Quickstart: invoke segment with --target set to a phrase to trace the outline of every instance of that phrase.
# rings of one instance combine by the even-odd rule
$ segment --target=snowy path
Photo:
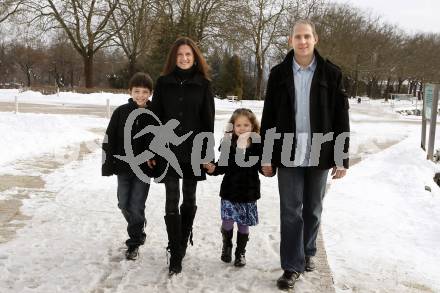
[[[11,224],[21,224],[16,236],[0,246],[0,287],[6,290],[1,292],[109,292],[203,292],[277,292],[275,282],[281,273],[279,266],[279,210],[278,193],[275,179],[262,178],[263,199],[259,201],[260,225],[251,229],[251,238],[247,251],[248,265],[240,270],[219,260],[221,244],[218,194],[221,177],[210,177],[198,187],[198,212],[195,223],[194,247],[190,247],[184,262],[184,272],[172,281],[167,276],[165,246],[167,242],[163,218],[164,198],[164,189],[162,185],[153,184],[150,192],[146,210],[148,222],[146,243],[141,249],[141,258],[134,263],[124,260],[125,222],[116,206],[116,178],[104,178],[100,176],[100,150],[87,156],[82,160],[50,167],[46,171],[36,165],[32,166],[32,159],[27,159],[28,166],[7,168],[16,173],[38,174],[45,183],[44,190],[27,189],[28,196],[21,198],[23,205],[20,210],[22,214],[32,216],[26,219],[14,218]],[[331,276],[326,263],[321,265],[322,271],[307,274],[296,284],[297,292],[332,292]],[[219,140],[224,125],[229,115],[225,110],[216,123],[216,135]],[[322,250],[324,262],[326,253]]]
[[[222,177],[211,177],[199,185],[197,198],[199,209],[195,222],[194,247],[190,247],[184,262],[183,274],[168,280],[165,247],[167,242],[163,214],[165,200],[163,185],[153,184],[147,202],[146,214],[148,220],[146,244],[140,249],[141,257],[136,263],[124,261],[125,222],[116,205],[116,178],[104,178],[100,176],[101,155],[98,150],[80,160],[57,166],[50,172],[44,172],[44,167],[35,166],[26,171],[3,166],[0,171],[17,175],[40,176],[45,183],[44,191],[29,189],[27,197],[19,198],[23,204],[19,212],[31,218],[15,218],[11,224],[20,226],[15,236],[0,244],[0,292],[243,292],[277,292],[275,282],[281,273],[279,266],[279,209],[278,192],[275,178],[262,178],[262,198],[259,203],[260,224],[252,229],[247,254],[248,266],[239,270],[218,260],[221,246],[218,191]],[[440,238],[435,225],[428,226],[430,217],[438,223],[440,206],[434,195],[439,195],[438,190],[433,185],[433,197],[418,190],[430,179],[430,164],[425,164],[420,171],[410,168],[424,160],[417,150],[418,124],[393,120],[395,116],[376,111],[370,106],[352,106],[353,151],[359,163],[352,167],[344,180],[332,183],[326,198],[323,223],[323,235],[329,260],[336,282],[338,292],[438,292],[439,287],[433,276],[438,272],[434,266],[440,259],[435,246]],[[319,271],[302,276],[295,288],[295,292],[328,292]],[[221,107],[216,120],[216,142],[219,138],[231,110]],[[0,181],[0,195],[19,196],[18,189],[2,190]],[[414,176],[404,185],[406,171],[409,167]],[[396,232],[390,233],[399,222],[403,223]],[[378,229],[369,228],[369,222],[382,227]],[[256,113],[261,113],[261,103],[255,106]],[[423,274],[423,263],[427,266],[427,272]],[[427,214],[420,218],[419,211]],[[394,178],[391,182],[382,178]],[[412,201],[409,195],[416,195]],[[416,235],[423,235],[419,241]],[[391,257],[389,251],[395,252]]]
[[[81,143],[77,153],[70,153],[71,157],[63,160],[56,160],[52,155],[47,153],[35,158],[23,159],[8,164],[8,167],[3,167],[2,174],[0,173],[0,244],[13,238],[17,229],[24,226],[27,222],[19,221],[31,218],[22,214],[20,209],[22,205],[22,201],[26,199],[34,198],[54,197],[54,194],[45,189],[46,182],[43,180],[43,176],[51,173],[63,166],[63,163],[74,160],[82,160],[88,154],[100,147],[100,141],[90,141],[85,143]],[[64,148],[64,153],[69,154],[69,148]]]
[[[76,114],[80,113],[83,115],[89,115],[99,117],[106,117],[106,106],[86,105],[70,105],[66,106],[59,104],[50,105],[46,104],[20,103],[18,107],[19,113],[32,113],[55,114]],[[0,102],[0,111],[9,112],[15,112],[15,104],[11,102]]]
[[[433,181],[434,173],[440,170],[439,166],[426,160],[426,154],[420,148],[420,122],[398,120],[399,116],[392,123],[383,123],[384,119],[391,119],[395,115],[369,105],[352,105],[353,124],[353,151],[357,153],[358,163],[351,168],[344,180],[332,182],[329,192],[326,196],[322,226],[329,262],[334,275],[336,292],[440,292],[439,270],[440,254],[438,247],[440,240],[440,189]],[[385,150],[380,149],[385,143],[391,146]],[[425,191],[425,186],[431,188],[432,192]],[[440,143],[437,133],[436,147]]]
[[[52,196],[24,200],[23,213],[33,215],[26,226],[18,231],[15,239],[3,244],[0,254],[0,284],[10,292],[34,291],[39,292],[138,292],[224,292],[276,292],[275,281],[280,274],[278,248],[279,243],[278,200],[276,186],[272,180],[263,180],[263,193],[268,195],[259,202],[261,224],[252,229],[247,255],[248,265],[241,270],[219,261],[220,248],[218,187],[221,179],[216,177],[200,184],[198,190],[198,200],[199,210],[195,223],[194,247],[190,247],[184,262],[184,272],[175,279],[168,279],[165,252],[166,236],[163,218],[164,190],[162,185],[153,184],[147,204],[146,214],[148,219],[146,244],[141,248],[141,258],[134,263],[125,261],[123,257],[125,234],[125,222],[116,207],[115,178],[103,178],[99,176],[100,153],[96,152],[81,161],[69,164],[44,177],[46,181],[45,191]],[[319,272],[308,274],[297,283],[297,292],[323,292]]]

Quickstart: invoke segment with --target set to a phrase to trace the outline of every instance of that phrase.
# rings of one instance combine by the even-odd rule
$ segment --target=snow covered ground
[[[126,94],[101,93],[83,94],[68,92],[60,92],[59,94],[49,95],[44,95],[38,92],[31,91],[21,92],[17,89],[0,89],[0,102],[14,102],[16,97],[19,104],[22,103],[45,104],[52,105],[58,105],[62,104],[67,105],[106,105],[108,99],[111,106],[118,106],[126,102],[130,95]],[[258,102],[254,101],[231,102],[224,100],[216,99],[216,105],[218,109],[229,110],[233,110],[239,105],[243,107],[251,107],[254,109],[262,109],[263,105],[263,101]]]
[[[92,132],[93,129],[105,127],[103,119],[95,118],[79,115],[60,115],[38,114],[21,113],[17,115],[13,113],[6,113],[2,112],[0,116],[0,133],[2,133],[1,141],[0,166],[13,161],[21,159],[31,158],[43,153],[51,153],[55,160],[64,160],[63,155],[65,155],[61,149],[66,146],[79,147],[80,142],[93,140],[102,136]]]
[[[73,115],[19,114],[0,112],[0,129],[3,133],[0,143],[0,175],[27,173],[31,171],[16,168],[16,162],[43,156],[62,162],[62,167],[47,173],[36,170],[46,183],[43,191],[29,191],[29,197],[22,200],[21,213],[31,217],[10,241],[0,244],[0,292],[276,292],[275,281],[281,273],[279,266],[279,205],[276,178],[262,178],[262,198],[259,202],[260,224],[252,229],[247,253],[248,265],[241,270],[220,262],[219,207],[218,193],[221,177],[210,177],[199,185],[197,198],[199,208],[195,223],[194,247],[189,247],[182,275],[171,280],[167,278],[165,225],[163,219],[164,201],[164,189],[162,185],[152,184],[147,202],[147,242],[141,249],[141,258],[135,262],[124,261],[125,222],[116,205],[116,178],[100,177],[101,155],[99,149],[81,160],[67,160],[68,147],[91,141],[102,135],[92,129],[105,129],[108,119]],[[369,103],[351,104],[352,139],[351,152],[356,162],[343,180],[329,181],[330,187],[325,200],[322,229],[328,258],[338,292],[440,292],[440,252],[437,248],[440,241],[440,190],[432,180],[434,172],[440,169],[437,165],[424,159],[426,155],[420,148],[420,123],[413,119],[396,114],[390,106],[377,100]],[[125,102],[128,96],[103,94],[81,95],[40,96],[35,93],[21,93],[20,100],[32,103],[86,103],[105,105],[105,99],[110,96],[112,106]],[[237,107],[250,107],[260,116],[263,103],[244,101],[241,105],[217,99],[215,132],[217,141],[232,110]],[[295,292],[316,292],[314,275],[304,277],[297,283]],[[14,91],[0,90],[0,101],[13,101]],[[0,191],[0,200],[13,197],[17,190]],[[431,192],[424,190],[429,185]]]
[[[346,292],[440,292],[440,271],[439,267],[440,253],[438,246],[440,239],[440,191],[432,179],[435,170],[439,171],[439,167],[426,160],[426,156],[419,148],[419,136],[412,135],[394,146],[374,155],[352,167],[344,180],[339,182],[333,182],[326,199],[323,220],[324,237],[330,264],[335,277],[337,287]],[[425,190],[425,186],[431,187],[431,192]]]
[[[31,91],[21,92],[16,89],[12,89],[8,90],[0,90],[0,102],[13,102],[16,96],[19,103],[53,104],[70,104],[93,105],[106,105],[108,98],[110,101],[110,105],[116,106],[126,102],[129,97],[128,94],[97,93],[89,94],[83,94],[68,92],[60,92],[59,94],[49,95],[44,95],[38,92]]]

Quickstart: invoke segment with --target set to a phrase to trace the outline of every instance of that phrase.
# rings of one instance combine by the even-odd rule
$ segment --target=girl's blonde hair
[[[260,133],[260,125],[258,120],[256,116],[250,109],[244,108],[239,108],[234,111],[228,122],[232,124],[232,128],[229,132],[228,130],[227,133],[232,133],[232,137],[234,141],[235,139],[239,138],[235,135],[233,128],[233,124],[234,125],[237,118],[241,116],[244,116],[248,118],[251,123],[252,127],[252,132],[254,132],[258,134]]]

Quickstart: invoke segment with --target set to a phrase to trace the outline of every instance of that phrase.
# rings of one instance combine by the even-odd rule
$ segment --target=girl
[[[259,134],[259,124],[254,113],[248,109],[242,108],[234,111],[229,121],[232,126],[231,146],[226,148],[223,140],[220,152],[229,151],[227,166],[223,166],[218,162],[214,164],[210,163],[206,168],[209,175],[217,175],[224,174],[220,189],[221,205],[221,213],[222,223],[221,230],[223,241],[221,260],[228,263],[231,262],[233,230],[234,223],[235,221],[238,227],[234,266],[241,267],[246,264],[245,253],[245,248],[249,238],[249,226],[253,226],[258,224],[258,215],[256,202],[260,197],[260,185],[259,174],[261,149],[260,144],[252,143],[251,138],[248,136],[252,133]]]
[[[162,74],[157,81],[152,102],[152,110],[164,125],[173,119],[179,122],[175,129],[175,133],[179,138],[190,132],[193,132],[185,141],[177,145],[170,145],[170,149],[177,159],[181,174],[170,167],[162,180],[165,185],[166,195],[165,220],[168,237],[168,249],[171,255],[169,269],[169,276],[182,272],[182,260],[186,253],[188,240],[192,245],[192,227],[197,208],[196,203],[196,192],[197,182],[206,179],[204,169],[199,177],[194,174],[191,164],[191,154],[194,137],[199,133],[204,132],[213,133],[215,112],[208,65],[196,44],[189,38],[183,37],[176,40],[169,52]],[[157,168],[156,173],[162,173],[158,170],[164,170],[167,163],[163,158],[158,157],[148,163],[150,167]],[[179,208],[180,190],[179,179],[182,179],[182,185],[183,201]]]

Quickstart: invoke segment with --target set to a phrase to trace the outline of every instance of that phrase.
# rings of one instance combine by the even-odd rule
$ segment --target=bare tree
[[[408,37],[405,48],[405,51],[407,55],[406,62],[406,73],[408,77],[409,85],[409,92],[415,95],[418,94],[421,99],[421,90],[425,82],[440,82],[440,74],[438,70],[440,66],[440,62],[437,57],[440,46],[440,34],[417,34],[411,37]]]
[[[62,29],[65,33],[77,52],[81,55],[84,63],[85,86],[88,88],[93,87],[94,73],[93,69],[94,59],[96,52],[109,44],[109,40],[118,32],[110,30],[108,24],[111,16],[119,4],[120,0],[67,0],[63,1],[51,0],[28,0],[28,6],[34,14],[36,18],[48,21],[53,24],[52,28]],[[122,29],[125,24],[121,23],[118,29]]]
[[[352,95],[367,93],[373,96],[386,96],[391,90],[404,91],[408,80],[410,92],[418,92],[425,81],[440,81],[440,60],[437,56],[440,46],[440,34],[425,34],[409,35],[383,22],[380,18],[348,5],[327,4],[325,0],[153,0],[0,0],[0,22],[8,23],[14,21],[14,25],[2,25],[0,45],[1,80],[4,84],[22,77],[26,83],[42,82],[48,84],[57,82],[59,86],[85,81],[86,87],[91,87],[94,83],[104,85],[111,79],[110,73],[118,73],[122,71],[125,79],[127,61],[130,76],[141,63],[155,78],[159,73],[170,45],[178,35],[189,36],[199,43],[207,56],[214,55],[217,48],[216,66],[224,62],[220,52],[227,52],[229,56],[238,55],[243,73],[243,93],[248,98],[261,98],[267,69],[285,55],[287,48],[287,38],[294,22],[299,19],[308,18],[316,22],[319,38],[318,49],[333,62],[340,65],[346,78],[345,83]],[[38,45],[26,44],[19,29],[33,23],[28,35],[44,41]],[[39,61],[35,58],[40,52],[44,53]],[[122,84],[122,78],[111,85]],[[60,40],[60,31],[64,36]]]
[[[292,0],[286,2],[286,13],[281,21],[280,20],[279,29],[282,33],[281,37],[274,40],[275,49],[272,53],[274,61],[278,63],[284,58],[288,49],[289,49],[287,40],[289,35],[291,34],[292,29],[295,22],[301,19],[309,19],[313,20],[324,14],[327,6],[326,0]]]
[[[0,23],[4,22],[7,19],[14,14],[19,13],[23,7],[24,0],[2,0],[0,3]]]
[[[217,43],[221,43],[223,39],[220,32],[220,28],[227,25],[227,13],[230,9],[230,1],[222,0],[154,0],[154,9],[156,13],[154,34],[152,42],[153,44],[151,51],[147,53],[148,58],[144,63],[153,77],[159,76],[166,58],[166,53],[177,37],[182,36],[186,36],[192,38],[201,48],[206,53],[211,52]]]
[[[224,15],[230,7],[230,1],[220,0],[158,0],[156,3],[157,10],[163,12],[178,35],[184,35],[189,37],[199,43],[203,42],[205,38],[212,36],[218,33],[218,27],[224,24],[225,19]]]
[[[288,21],[289,27],[288,25],[289,31],[293,26],[296,20],[303,19],[312,19],[317,16],[324,12],[327,4],[325,0],[295,0],[293,1],[289,1],[287,9],[288,11]]]
[[[286,11],[285,0],[272,1],[266,0],[248,0],[244,1],[235,1],[234,14],[231,10],[230,19],[231,27],[225,28],[231,32],[229,39],[234,38],[233,42],[239,44],[254,55],[256,67],[256,76],[255,99],[261,99],[264,70],[266,63],[266,59],[268,52],[275,42],[275,40],[283,35],[282,25],[283,15]]]
[[[12,48],[9,44],[1,43],[0,46],[0,69],[1,67],[0,74],[0,85],[8,84],[12,81],[14,77],[15,69],[13,58]]]
[[[73,88],[75,81],[79,81],[79,76],[82,71],[81,59],[74,47],[73,47],[65,33],[62,30],[54,39],[48,50],[49,57],[46,66],[46,70],[51,78],[53,78],[57,86],[61,88],[69,86]]]
[[[138,59],[141,54],[146,54],[147,51],[151,49],[153,43],[158,36],[153,33],[157,25],[156,18],[156,12],[153,5],[153,0],[125,0],[124,3],[119,3],[112,15],[111,25],[117,33],[114,41],[124,52],[128,60],[128,67],[129,77],[135,73]]]
[[[37,64],[41,62],[44,58],[44,54],[41,48],[34,48],[27,44],[15,44],[13,48],[14,52],[14,61],[19,67],[22,72],[26,78],[26,83],[27,87],[30,87],[32,83],[32,80],[34,80],[38,77],[36,68]]]
[[[319,40],[318,47],[321,52],[335,63],[341,66],[345,74],[351,77],[351,88],[346,88],[352,96],[356,96],[359,85],[359,81],[363,79],[365,83],[369,85],[368,89],[372,89],[383,69],[381,63],[383,57],[381,49],[388,45],[387,36],[381,37],[385,34],[379,30],[382,26],[379,18],[367,15],[358,9],[347,5],[331,4],[326,7],[323,13],[317,16],[315,20],[320,41]]]

